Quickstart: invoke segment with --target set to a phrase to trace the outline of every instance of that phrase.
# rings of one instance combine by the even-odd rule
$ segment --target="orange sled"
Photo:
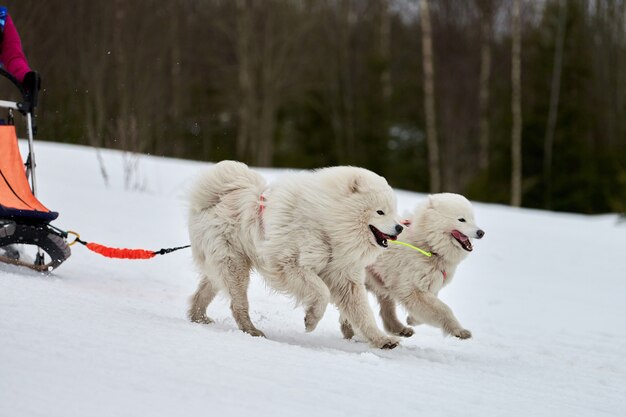
[[[38,84],[30,91],[24,91],[20,83],[2,69],[0,69],[0,74],[12,81],[22,94],[24,101],[18,102],[0,100],[0,107],[7,108],[9,113],[4,125],[0,125],[0,262],[23,266],[40,271],[50,271],[57,267],[69,257],[71,252],[63,234],[48,223],[58,217],[58,213],[48,210],[36,197],[35,158],[33,148],[33,138],[34,134],[33,115],[37,99]],[[26,118],[29,143],[29,156],[24,164],[18,145],[16,131],[13,122],[13,113],[14,109]],[[38,247],[34,263],[23,261],[21,252],[16,245],[30,245]]]

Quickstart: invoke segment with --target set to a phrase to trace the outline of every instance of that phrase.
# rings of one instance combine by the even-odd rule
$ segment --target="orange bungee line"
[[[85,246],[90,250],[101,255],[109,258],[122,259],[149,259],[159,255],[170,253],[178,250],[190,247],[189,245],[171,248],[164,248],[157,251],[153,251],[144,249],[114,248],[106,246],[96,243],[83,241],[78,233],[71,231],[64,232],[59,229],[55,228],[56,229],[63,233],[66,238],[70,235],[74,235],[75,239],[67,245],[71,246],[78,242]]]
[[[123,259],[149,259],[157,255],[157,252],[152,251],[143,249],[114,248],[109,247],[99,244],[91,242],[84,245],[89,249],[94,252],[106,257],[112,258]]]

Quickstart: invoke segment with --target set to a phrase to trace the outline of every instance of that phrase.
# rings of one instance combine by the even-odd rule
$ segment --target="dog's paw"
[[[412,328],[408,327],[404,327],[399,333],[398,331],[398,335],[404,337],[410,337],[414,335],[414,331]]]
[[[351,325],[348,321],[343,321],[340,326],[341,330],[342,333],[345,339],[352,339],[353,336],[354,338],[354,331]]]
[[[264,333],[260,330],[255,328],[254,329],[250,329],[242,330],[246,333],[254,337],[260,337],[264,338],[266,337]]]
[[[312,332],[317,326],[322,317],[314,308],[309,308],[306,313],[305,316],[304,321],[306,332]]]
[[[188,316],[189,320],[194,323],[205,324],[210,324],[214,322],[214,321],[205,314],[195,314],[189,313]]]
[[[468,339],[472,337],[472,335],[470,331],[466,329],[457,329],[450,333],[454,336],[460,339]]]
[[[371,342],[376,347],[382,349],[393,349],[397,347],[400,343],[399,339],[395,337],[383,337]]]

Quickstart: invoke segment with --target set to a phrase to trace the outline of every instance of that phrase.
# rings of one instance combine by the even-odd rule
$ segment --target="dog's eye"
[[[377,214],[381,215],[381,216],[385,214],[382,210],[378,210],[377,213]]]
[[[458,221],[461,222],[465,222],[467,221],[463,218],[459,218]]]

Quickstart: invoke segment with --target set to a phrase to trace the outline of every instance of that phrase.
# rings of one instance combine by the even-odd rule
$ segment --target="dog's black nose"
[[[402,226],[398,224],[398,225],[395,226],[395,229],[398,235],[399,234],[403,231],[403,226]]]
[[[476,233],[478,238],[480,239],[484,236],[485,232],[483,230],[479,229],[478,229]]]

